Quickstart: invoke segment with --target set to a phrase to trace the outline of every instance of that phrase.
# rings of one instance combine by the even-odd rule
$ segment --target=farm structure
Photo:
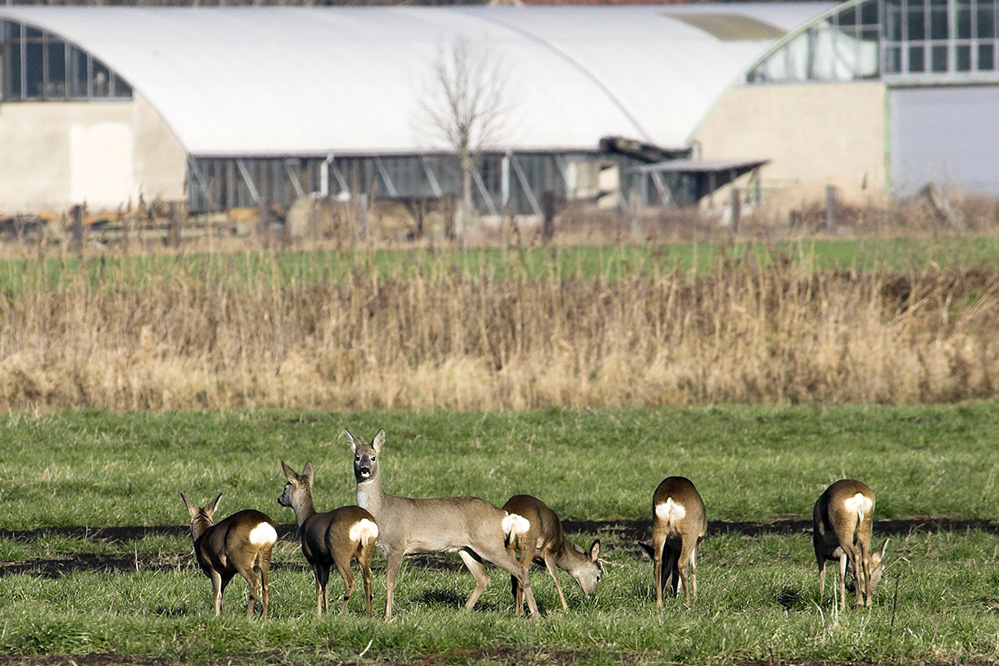
[[[843,3],[801,2],[651,6],[519,7],[0,7],[2,102],[0,106],[0,213],[64,209],[83,202],[91,209],[113,209],[141,199],[175,201],[200,211],[271,205],[287,207],[303,195],[431,201],[458,194],[461,178],[454,147],[425,116],[437,93],[432,84],[435,64],[459,39],[480,46],[503,75],[501,129],[483,137],[471,175],[473,204],[480,214],[541,214],[546,197],[584,200],[605,206],[679,205],[729,196],[718,189],[735,184],[754,200],[777,188],[833,185],[849,193],[906,196],[927,183],[998,194],[999,138],[990,129],[992,110],[999,107],[999,0],[867,0]]]

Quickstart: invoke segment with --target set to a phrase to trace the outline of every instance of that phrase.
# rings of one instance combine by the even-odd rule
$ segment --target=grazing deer
[[[221,493],[207,506],[200,508],[191,502],[181,492],[181,496],[191,516],[190,527],[196,558],[202,570],[212,581],[216,616],[221,614],[223,592],[233,576],[238,573],[246,580],[249,588],[249,598],[246,617],[252,617],[257,594],[258,580],[253,570],[255,565],[259,567],[262,586],[263,617],[267,618],[269,601],[269,570],[272,548],[277,539],[276,529],[271,519],[262,512],[250,509],[239,511],[214,525],[213,517],[221,498]]]
[[[704,503],[693,483],[685,477],[673,476],[663,480],[653,495],[653,545],[640,544],[653,559],[657,607],[661,607],[665,586],[669,581],[672,596],[678,594],[678,583],[682,582],[684,594],[684,606],[692,608],[692,599],[696,599],[697,587],[696,583],[697,551],[706,534],[707,524]]]
[[[345,584],[344,596],[340,612],[345,613],[355,585],[355,579],[351,570],[351,561],[356,558],[360,564],[365,593],[366,614],[370,615],[372,598],[370,564],[378,529],[373,517],[368,511],[357,506],[347,506],[323,513],[317,513],[313,500],[312,491],[314,468],[311,461],[307,462],[300,476],[282,460],[281,465],[287,481],[278,503],[295,511],[302,551],[314,572],[317,600],[317,615],[329,612],[328,582],[331,568],[335,565]]]
[[[875,551],[871,550],[873,515],[875,504],[875,495],[867,485],[855,479],[841,479],[828,487],[818,498],[813,510],[813,544],[819,571],[820,604],[823,598],[827,560],[839,560],[839,582],[840,608],[845,609],[845,581],[848,566],[854,573],[856,601],[857,605],[871,605],[873,595],[883,575],[882,559],[887,545],[887,538]]]
[[[376,544],[387,558],[386,618],[391,618],[394,589],[404,556],[409,554],[457,551],[477,582],[465,606],[470,611],[487,586],[489,578],[482,560],[491,562],[518,579],[523,589],[531,616],[537,618],[538,612],[526,568],[508,554],[505,546],[507,535],[519,517],[508,513],[485,500],[475,497],[412,498],[390,495],[383,493],[378,456],[386,438],[385,429],[380,429],[370,445],[357,440],[345,429],[345,433],[354,453],[354,469],[358,505],[367,509],[375,518],[380,529]]]
[[[560,519],[544,502],[530,495],[517,495],[510,498],[502,508],[510,514],[522,517],[524,521],[513,521],[513,528],[508,536],[507,550],[511,557],[516,557],[517,548],[521,551],[520,563],[526,570],[534,559],[543,563],[554,582],[563,610],[569,611],[561,586],[557,567],[569,572],[586,595],[595,593],[601,579],[602,571],[599,561],[600,540],[595,540],[587,552],[565,539]],[[523,614],[523,594],[517,576],[511,576],[512,589],[515,601],[515,615]]]

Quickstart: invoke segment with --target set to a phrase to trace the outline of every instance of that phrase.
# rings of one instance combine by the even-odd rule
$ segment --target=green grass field
[[[338,413],[240,412],[10,414],[0,419],[0,632],[0,662],[83,663],[304,664],[319,661],[358,663],[640,663],[994,664],[999,658],[999,460],[995,454],[998,411],[990,402],[918,407],[712,407],[642,410],[554,410],[519,413],[391,412]],[[536,567],[531,576],[544,617],[536,622],[512,617],[508,577],[494,568],[492,584],[471,614],[461,608],[474,583],[455,554],[407,563],[396,593],[396,619],[384,622],[384,559],[375,556],[375,617],[365,618],[359,591],[348,615],[316,619],[312,578],[293,539],[279,541],[272,573],[272,618],[244,618],[245,583],[233,580],[221,620],[210,612],[210,584],[194,564],[180,492],[202,503],[222,491],[221,516],[247,506],[263,510],[281,525],[293,522],[291,511],[275,503],[283,485],[279,462],[316,464],[316,502],[321,510],[353,502],[354,487],[343,427],[368,440],[383,426],[389,434],[380,462],[387,492],[417,496],[475,494],[501,505],[512,493],[535,493],[568,521],[600,521],[594,532],[569,536],[581,546],[601,537],[608,566],[600,591],[589,600],[562,574],[571,612],[562,614],[551,581]],[[909,522],[890,537],[885,578],[872,610],[837,612],[830,597],[819,606],[815,565],[806,529],[784,531],[768,526],[808,518],[815,499],[828,483],[845,475],[863,478],[878,494],[877,518]],[[649,520],[652,492],[663,477],[680,473],[694,480],[706,502],[711,528],[700,555],[698,602],[689,612],[674,599],[656,612],[650,563],[614,520]],[[176,526],[133,539],[110,539],[69,531],[22,531],[59,527]],[[978,521],[962,530],[936,530],[938,516]],[[733,520],[762,524],[750,534],[725,529]],[[343,589],[334,574],[331,597]]]

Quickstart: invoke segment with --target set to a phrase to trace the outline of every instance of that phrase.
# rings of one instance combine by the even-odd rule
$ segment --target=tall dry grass
[[[418,270],[387,277],[375,270],[355,269],[333,283],[282,281],[264,271],[243,281],[227,278],[224,271],[177,261],[175,269],[141,277],[121,270],[113,280],[94,280],[93,271],[60,277],[55,287],[0,292],[0,408],[13,410],[91,407],[115,410],[266,407],[336,409],[389,408],[517,409],[551,406],[614,406],[737,402],[760,403],[928,402],[995,397],[999,375],[999,270],[980,268],[899,273],[886,270],[862,272],[812,270],[805,262],[781,260],[761,266],[751,258],[720,260],[710,272],[644,271],[614,279],[512,272],[502,279],[462,269]]]

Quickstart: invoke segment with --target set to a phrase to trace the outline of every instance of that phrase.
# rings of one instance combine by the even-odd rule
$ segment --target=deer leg
[[[218,616],[221,614],[222,604],[222,598],[225,586],[228,580],[223,580],[223,577],[217,572],[213,570],[209,573],[213,588],[213,599],[215,611],[215,615]]]
[[[475,588],[464,606],[468,610],[472,610],[477,601],[486,588],[489,582],[489,576],[483,564],[477,555],[467,549],[463,549],[458,551],[464,563],[475,579],[476,583]]]
[[[838,586],[839,594],[840,595],[839,604],[840,610],[845,610],[845,595],[846,591],[845,586],[845,580],[848,560],[849,556],[844,548],[844,551],[839,560],[840,566]]]
[[[821,606],[824,596],[824,590],[826,574],[826,569],[827,561],[824,555],[820,551],[818,547],[815,547],[815,554],[819,572],[818,577],[820,600],[820,604]]]
[[[657,608],[661,608],[664,588],[663,574],[664,564],[663,558],[666,545],[665,534],[654,533],[653,552],[654,576],[654,581],[656,593],[656,604]]]
[[[362,546],[358,556],[358,560],[361,568],[365,595],[366,616],[371,616],[372,597],[370,564],[372,556],[372,548],[369,544],[368,546]]]
[[[551,551],[545,551],[543,558],[548,573],[554,582],[555,586],[557,592],[562,606],[563,612],[568,612],[568,607],[560,583],[559,576],[555,562],[555,558]]]
[[[391,618],[395,584],[401,567],[404,555],[404,551],[392,551],[387,556],[386,577],[387,575],[386,590],[386,611],[385,615],[386,619]]]
[[[684,541],[681,547],[681,550],[676,560],[676,569],[683,587],[685,607],[692,608],[692,589],[694,585],[694,574],[695,546],[688,541]]]
[[[504,548],[492,549],[488,552],[477,552],[476,555],[491,562],[517,578],[527,602],[530,616],[535,619],[540,616],[530,583],[527,569],[517,560],[509,557]]]
[[[249,596],[247,607],[247,618],[252,618],[258,589],[258,579],[252,568],[252,563],[249,567],[237,569],[248,584]]]
[[[342,614],[346,613],[349,601],[356,583],[355,579],[351,570],[349,560],[345,565],[339,561],[336,562],[336,567],[344,582],[344,591],[343,600],[340,612]]]
[[[262,593],[263,609],[262,616],[264,620],[268,617],[269,601],[269,569],[271,561],[272,548],[265,548],[260,552],[258,564],[260,571]]]

